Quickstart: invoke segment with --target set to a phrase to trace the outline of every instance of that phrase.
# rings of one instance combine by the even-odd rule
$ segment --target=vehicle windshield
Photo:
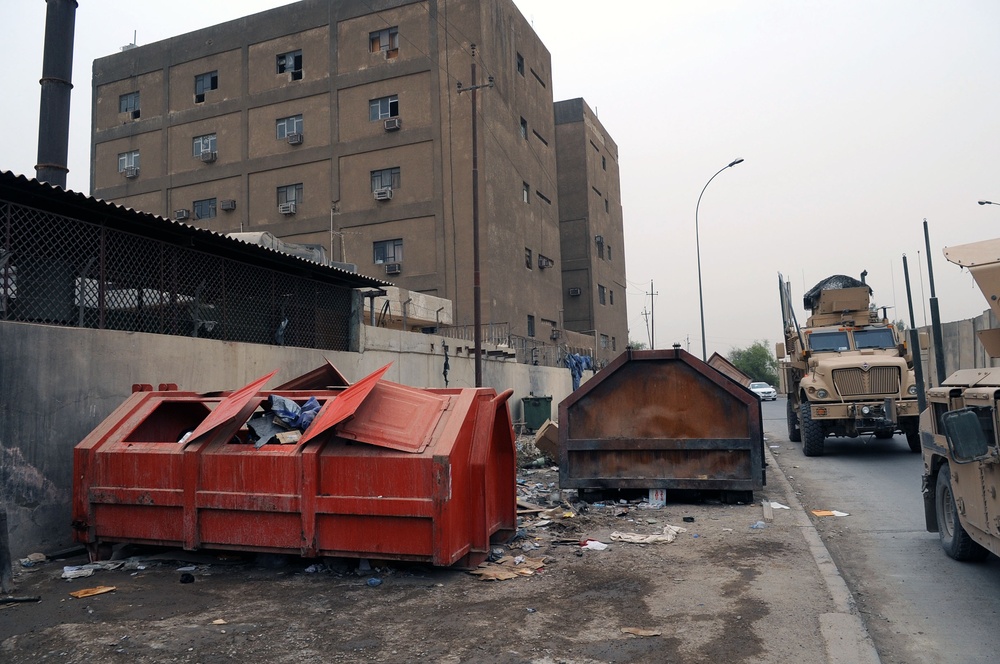
[[[873,348],[882,349],[888,349],[895,348],[896,344],[892,330],[888,328],[873,328],[875,329],[855,330],[854,335],[855,344],[858,349],[869,349]]]
[[[843,331],[835,332],[818,332],[810,334],[808,338],[808,342],[810,350],[815,351],[846,351],[850,349],[849,341],[847,332]]]
[[[764,382],[753,382],[749,385],[751,389],[765,389],[770,387],[768,383]]]

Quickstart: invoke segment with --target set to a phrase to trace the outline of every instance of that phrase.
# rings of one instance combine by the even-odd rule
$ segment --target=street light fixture
[[[986,204],[993,205],[1000,205],[1000,203],[996,203],[991,201],[981,200],[977,202],[980,205],[988,205]]]
[[[743,158],[737,158],[718,171],[707,181],[700,194],[696,206],[696,243],[697,263],[698,281],[701,334],[703,357],[703,361],[707,361],[707,353],[702,285],[701,265],[700,258],[700,243],[698,217],[698,213],[702,196],[713,179],[725,170],[743,162]]]

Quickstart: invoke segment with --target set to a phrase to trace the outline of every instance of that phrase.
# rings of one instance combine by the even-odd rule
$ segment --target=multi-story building
[[[324,245],[334,260],[357,264],[360,272],[390,280],[402,288],[453,300],[455,324],[473,324],[473,85],[476,89],[482,323],[508,326],[512,335],[551,342],[562,328],[563,286],[557,170],[556,137],[549,52],[510,0],[382,0],[374,5],[358,0],[306,0],[95,60],[91,189],[94,196],[224,233],[266,231],[289,242]],[[620,208],[616,194],[613,203],[620,235]],[[624,292],[617,295],[624,324]]]
[[[613,358],[626,347],[628,340],[627,316],[625,303],[626,281],[618,148],[594,113],[582,98],[556,102],[554,109],[556,132],[564,314],[564,328],[596,337],[598,359]]]

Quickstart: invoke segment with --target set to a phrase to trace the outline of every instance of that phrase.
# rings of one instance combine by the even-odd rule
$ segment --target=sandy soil
[[[522,515],[523,536],[496,553],[542,561],[535,573],[501,581],[485,581],[465,571],[371,561],[372,570],[359,570],[359,560],[321,560],[251,555],[226,561],[208,551],[193,555],[178,551],[121,549],[117,556],[139,556],[145,569],[98,570],[88,578],[61,580],[64,566],[86,563],[85,556],[15,570],[16,596],[40,596],[39,602],[0,605],[0,660],[12,664],[33,662],[310,662],[577,663],[608,662],[795,662],[807,664],[827,661],[817,617],[832,608],[804,539],[786,510],[776,510],[774,522],[759,530],[749,527],[762,519],[761,505],[724,505],[710,496],[684,500],[669,495],[666,508],[650,508],[645,503],[581,503],[572,492],[563,492],[571,507]],[[520,471],[521,499],[549,509],[558,477],[552,468]],[[669,524],[688,528],[673,543],[639,544],[612,541],[611,532],[658,534]],[[69,592],[104,585],[115,591],[77,600]],[[606,550],[583,549],[579,543],[590,538],[609,544]],[[781,484],[757,496],[783,502]],[[193,583],[181,583],[182,568],[194,564]]]

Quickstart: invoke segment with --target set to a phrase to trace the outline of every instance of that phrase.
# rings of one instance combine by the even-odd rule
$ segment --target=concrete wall
[[[958,369],[979,368],[1000,366],[1000,362],[989,357],[977,336],[979,331],[998,327],[998,321],[989,309],[978,317],[942,324],[942,344],[944,351],[945,378]],[[926,334],[928,347],[921,355],[923,362],[923,372],[925,385],[939,385],[940,381],[936,371],[934,338],[929,326],[920,328],[921,334]]]
[[[361,353],[320,351],[169,336],[0,322],[0,509],[7,510],[12,556],[22,557],[34,551],[51,551],[71,545],[70,514],[73,447],[100,423],[129,395],[132,383],[176,383],[182,390],[205,391],[236,389],[273,370],[280,369],[269,388],[323,365],[326,357],[352,382],[391,362],[387,380],[420,387],[444,387],[444,344],[448,344],[450,387],[471,387],[474,383],[472,348],[441,337],[362,326]],[[512,387],[514,394],[509,403],[514,422],[523,421],[521,397],[551,395],[555,417],[558,403],[572,391],[569,370],[487,359],[483,366],[485,383],[499,392]]]

